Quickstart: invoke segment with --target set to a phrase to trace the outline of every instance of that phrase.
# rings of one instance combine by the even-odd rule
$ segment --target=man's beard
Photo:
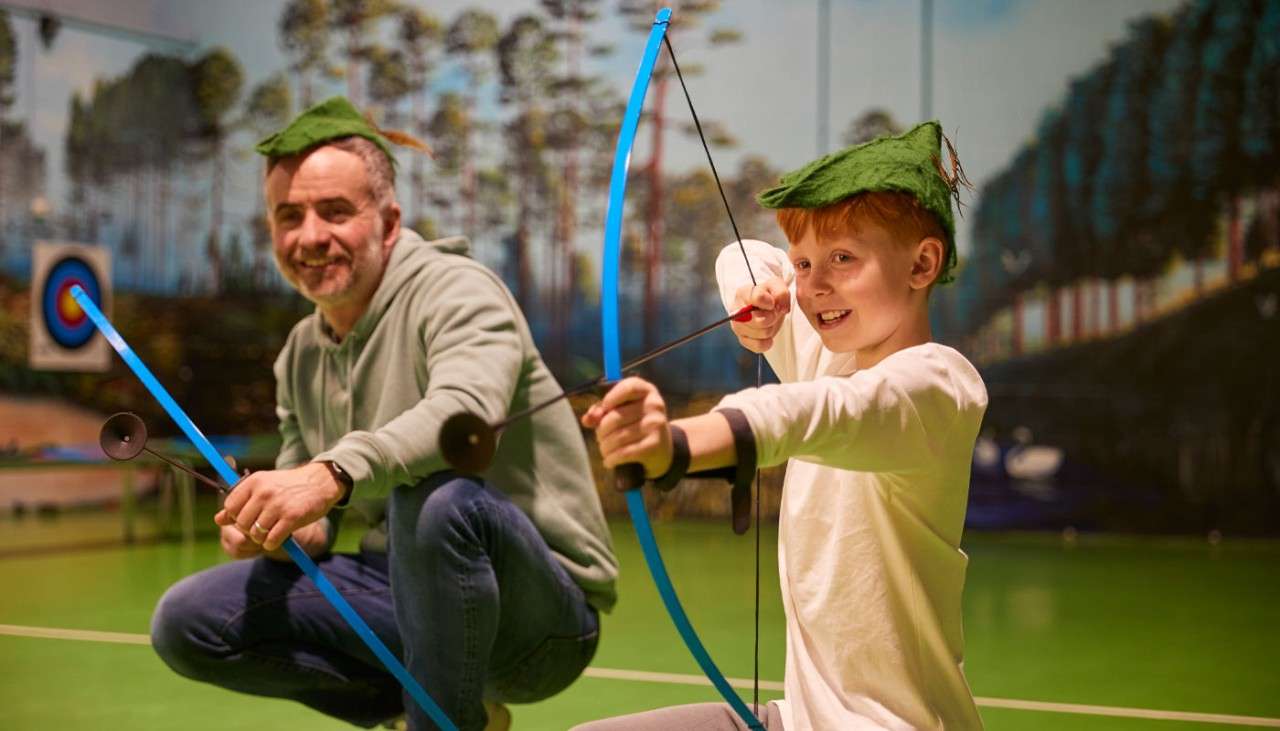
[[[360,283],[366,278],[367,270],[378,266],[380,242],[373,241],[366,244],[362,252],[343,251],[336,256],[323,257],[329,260],[323,268],[305,266],[302,261],[314,261],[322,258],[317,256],[295,255],[280,268],[286,279],[302,296],[320,307],[340,305],[357,297]]]

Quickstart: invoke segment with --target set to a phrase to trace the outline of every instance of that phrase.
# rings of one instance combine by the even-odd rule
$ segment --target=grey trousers
[[[726,703],[703,703],[666,708],[591,722],[574,727],[573,731],[747,731],[748,727]],[[765,708],[757,707],[756,713],[768,731],[784,731],[778,704],[770,702]]]

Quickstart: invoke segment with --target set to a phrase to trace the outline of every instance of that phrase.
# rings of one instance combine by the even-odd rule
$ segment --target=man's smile
[[[314,270],[321,270],[331,265],[342,264],[347,260],[343,257],[336,257],[325,256],[321,257],[308,257],[295,260],[296,265],[303,269]]]

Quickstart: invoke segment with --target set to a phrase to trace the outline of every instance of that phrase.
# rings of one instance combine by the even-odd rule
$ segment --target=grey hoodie
[[[498,276],[468,257],[468,242],[461,236],[430,242],[403,228],[380,284],[366,312],[340,344],[332,341],[318,311],[297,323],[275,363],[277,410],[283,443],[275,465],[283,469],[310,461],[332,460],[353,478],[352,504],[377,517],[384,515],[388,491],[448,468],[438,450],[438,431],[446,417],[467,410],[491,422],[558,394],[562,390],[543,363],[519,307]],[[617,563],[590,470],[581,432],[569,405],[563,401],[503,430],[492,466],[483,477],[510,497],[530,518],[557,557],[597,609],[608,611],[614,603]]]

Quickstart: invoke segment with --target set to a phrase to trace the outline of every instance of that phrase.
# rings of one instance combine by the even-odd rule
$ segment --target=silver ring
[[[255,520],[252,526],[252,528],[258,531],[265,533],[270,533],[267,529],[263,527]]]

